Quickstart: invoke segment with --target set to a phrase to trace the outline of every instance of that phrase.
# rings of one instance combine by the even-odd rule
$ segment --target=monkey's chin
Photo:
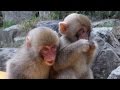
[[[52,66],[54,64],[54,60],[52,60],[44,62],[49,66]]]

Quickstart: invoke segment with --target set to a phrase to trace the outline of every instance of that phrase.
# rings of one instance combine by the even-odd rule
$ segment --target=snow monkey
[[[45,27],[40,27],[30,30],[23,45],[22,46],[13,58],[7,62],[7,68],[6,66],[7,74],[7,78],[10,79],[47,79],[49,76],[49,71],[52,65],[54,64],[56,56],[57,50],[57,48],[59,44],[59,38],[57,33],[53,30],[49,28]]]
[[[96,55],[97,45],[97,43],[95,41],[89,40],[91,29],[91,23],[90,19],[86,16],[81,14],[73,13],[65,17],[64,21],[60,22],[59,23],[59,32],[60,32],[62,36],[60,38],[60,45],[58,53],[56,58],[55,65],[54,63],[53,67],[50,72],[50,78],[53,79],[92,79],[94,78],[93,75],[92,71],[90,67]]]

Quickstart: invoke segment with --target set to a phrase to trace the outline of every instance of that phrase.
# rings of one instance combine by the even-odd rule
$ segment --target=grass
[[[21,22],[20,26],[21,24],[22,30],[27,31],[28,31],[33,28],[35,24],[39,21],[39,17],[33,17],[29,20],[26,20],[22,22]]]
[[[2,26],[0,28],[1,30],[5,28],[9,27],[16,24],[15,23],[14,21],[4,21]]]

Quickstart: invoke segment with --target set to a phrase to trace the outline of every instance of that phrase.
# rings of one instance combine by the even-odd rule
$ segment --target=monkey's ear
[[[61,33],[65,33],[67,31],[67,27],[68,27],[67,23],[63,22],[59,22],[59,29]]]
[[[27,36],[26,39],[26,44],[27,48],[30,48],[31,46],[31,40],[29,36]]]

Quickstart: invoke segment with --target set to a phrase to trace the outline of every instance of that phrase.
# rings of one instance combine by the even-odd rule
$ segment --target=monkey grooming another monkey
[[[59,38],[57,33],[51,29],[50,29],[46,27],[39,27],[30,31],[26,37],[26,39],[23,45],[12,59],[7,62],[7,68],[6,66],[7,74],[8,79],[47,79],[49,75],[49,71],[52,65],[54,64],[56,56],[57,48],[59,44]]]
[[[69,15],[63,21],[59,23],[59,32],[63,35],[60,38],[60,45],[57,57],[56,58],[55,65],[54,63],[52,70],[51,68],[50,77],[52,79],[93,79],[92,69],[91,71],[90,67],[95,57],[97,45],[98,44],[94,41],[88,41],[90,35],[91,29],[91,22],[87,16],[81,14],[73,13]]]

